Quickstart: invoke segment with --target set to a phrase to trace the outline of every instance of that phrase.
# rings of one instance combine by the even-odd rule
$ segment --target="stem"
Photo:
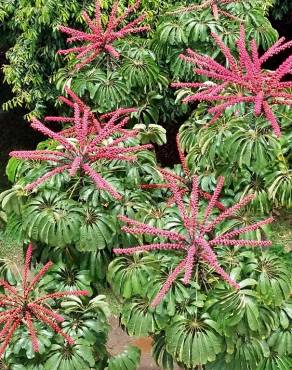
[[[69,199],[72,199],[70,198],[74,195],[73,194],[75,191],[81,180],[80,176],[72,188],[71,193],[70,191]]]

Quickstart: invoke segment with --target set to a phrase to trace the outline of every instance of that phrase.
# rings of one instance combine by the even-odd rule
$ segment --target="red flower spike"
[[[2,346],[0,348],[0,358],[1,358],[5,351],[15,331],[19,325],[20,324],[20,320],[18,319],[13,322],[12,320],[10,321],[12,325],[11,326],[9,332],[8,332],[6,337],[2,344]]]
[[[129,147],[124,147],[120,145],[125,143],[129,138],[134,137],[138,134],[138,130],[126,130],[124,129],[130,118],[126,116],[137,110],[132,108],[119,109],[113,112],[102,115],[98,121],[89,109],[70,89],[66,88],[67,93],[72,100],[65,98],[65,103],[75,111],[73,117],[46,117],[45,121],[63,122],[62,118],[66,118],[66,122],[72,122],[73,126],[59,133],[55,133],[38,120],[34,118],[31,126],[59,143],[64,148],[54,151],[50,150],[18,151],[11,152],[10,156],[20,159],[36,160],[41,161],[52,162],[56,166],[44,175],[26,186],[26,191],[32,191],[38,186],[57,174],[67,171],[70,176],[74,176],[80,170],[90,177],[97,187],[108,192],[116,199],[121,199],[121,195],[99,174],[91,167],[94,162],[101,160],[111,160],[136,161],[135,153],[139,151],[152,148],[152,145],[148,144]],[[117,133],[118,137],[107,143],[106,140]],[[68,138],[74,138],[74,141]]]
[[[119,1],[117,1],[113,4],[111,13],[108,21],[107,26],[104,30],[102,26],[101,16],[100,1],[96,1],[95,19],[92,21],[86,11],[83,12],[83,17],[89,29],[89,33],[80,31],[68,27],[60,26],[60,31],[68,35],[67,43],[78,41],[85,44],[79,47],[74,47],[64,50],[59,50],[57,54],[68,54],[73,53],[77,54],[77,59],[81,60],[81,62],[77,64],[76,68],[79,69],[87,65],[103,52],[107,53],[115,58],[119,58],[120,54],[113,46],[114,42],[127,36],[133,34],[147,31],[151,28],[147,26],[138,26],[144,20],[146,15],[142,15],[125,25],[122,24],[127,17],[139,8],[141,0],[136,0],[134,4],[126,9],[123,15],[117,16]]]
[[[218,180],[216,188],[205,210],[204,215],[202,220],[199,219],[199,200],[200,194],[198,184],[198,177],[194,176],[192,180],[193,184],[190,193],[190,200],[188,205],[184,204],[181,190],[176,180],[169,175],[167,179],[170,188],[174,196],[185,230],[183,234],[176,232],[155,228],[141,222],[136,221],[124,216],[118,218],[129,226],[123,226],[122,230],[132,234],[148,234],[164,238],[170,241],[155,244],[143,245],[136,247],[121,249],[114,249],[115,254],[132,254],[138,252],[161,250],[175,251],[181,250],[183,256],[181,261],[169,276],[167,280],[151,304],[153,307],[160,303],[168,291],[179,274],[184,271],[184,276],[183,281],[186,285],[190,282],[194,266],[201,260],[207,264],[224,280],[235,289],[241,288],[221,267],[219,263],[213,247],[217,245],[228,246],[271,247],[271,241],[245,240],[233,239],[244,233],[255,230],[264,225],[272,222],[274,218],[269,218],[248,226],[225,233],[224,232],[217,237],[213,236],[215,226],[227,218],[231,216],[238,210],[251,201],[254,198],[250,196],[243,198],[240,202],[229,208],[224,210],[217,217],[212,216],[212,212],[218,200],[224,181],[221,176]]]
[[[198,92],[189,96],[183,100],[184,103],[195,101],[218,102],[219,104],[209,109],[209,113],[215,114],[213,118],[208,125],[212,124],[224,113],[225,109],[239,103],[252,103],[254,106],[254,112],[255,116],[263,114],[270,123],[276,136],[279,137],[281,133],[280,128],[275,115],[272,110],[271,106],[276,105],[292,106],[292,94],[286,90],[292,87],[292,81],[284,82],[280,81],[288,74],[291,73],[292,63],[292,56],[288,57],[276,70],[272,71],[263,70],[263,64],[271,57],[287,49],[292,47],[292,41],[286,42],[284,37],[280,39],[260,57],[255,40],[251,41],[250,46],[251,52],[247,51],[245,29],[241,25],[240,32],[240,37],[237,44],[239,59],[237,62],[233,56],[231,51],[216,34],[212,34],[213,39],[220,49],[228,62],[228,66],[224,67],[208,56],[199,54],[189,49],[186,51],[186,55],[180,55],[182,59],[195,65],[194,72],[199,75],[219,81],[211,85],[208,83],[173,83],[171,87],[185,88],[199,88]],[[235,86],[240,87],[240,92],[231,95],[223,93],[227,87],[233,87]]]
[[[66,341],[70,344],[74,343],[73,339],[69,336],[59,327],[58,322],[64,321],[63,317],[51,310],[47,301],[50,299],[59,298],[70,296],[81,296],[88,295],[88,291],[69,291],[53,293],[42,296],[38,298],[34,298],[35,287],[47,271],[53,265],[49,261],[35,276],[30,282],[29,280],[30,266],[32,254],[32,245],[30,244],[27,250],[23,275],[22,278],[22,283],[15,287],[10,286],[8,283],[2,280],[0,283],[5,289],[5,293],[0,295],[0,305],[1,309],[5,308],[6,310],[0,312],[0,324],[4,324],[0,333],[0,357],[3,355],[14,333],[18,326],[23,325],[27,327],[31,338],[33,348],[35,352],[39,352],[39,344],[36,331],[34,326],[33,321],[40,321],[48,326],[57,333],[64,337]]]
[[[183,13],[187,13],[189,12],[203,10],[211,8],[214,17],[217,21],[219,19],[219,15],[222,15],[228,18],[230,18],[234,20],[238,20],[240,19],[226,11],[222,10],[220,6],[223,5],[239,2],[241,0],[203,0],[202,4],[197,5],[193,5],[186,7],[178,9],[168,14],[170,14],[175,15]]]
[[[184,173],[184,176],[179,176],[168,170],[161,168],[158,169],[161,173],[165,180],[169,176],[174,180],[180,183],[181,190],[181,194],[187,193],[192,185],[192,179],[189,168],[188,169],[186,158],[184,153],[180,145],[180,139],[178,133],[176,139],[177,148]],[[146,184],[140,185],[141,188],[146,190],[149,189],[170,189],[169,185],[166,180],[166,184]],[[210,194],[199,189],[199,193],[200,197],[207,200],[212,199]],[[225,210],[224,205],[219,201],[216,202],[216,207],[221,210]],[[175,201],[173,195],[168,201],[169,206]]]

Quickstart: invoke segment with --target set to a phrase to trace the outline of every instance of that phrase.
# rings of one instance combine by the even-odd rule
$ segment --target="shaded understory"
[[[7,113],[0,110],[0,178],[0,190],[8,187],[9,186],[7,178],[5,174],[5,169],[7,162],[9,158],[9,152],[13,150],[20,149],[34,149],[38,142],[42,140],[42,136],[30,129],[29,124],[22,119],[22,112],[11,112]]]
[[[34,149],[39,142],[43,140],[43,136],[32,130],[28,122],[23,119],[25,112],[20,109],[15,109],[8,112],[4,112],[1,107],[4,102],[11,98],[12,95],[9,87],[3,81],[3,76],[0,72],[0,191],[8,187],[9,186],[7,178],[5,174],[5,169],[7,162],[9,159],[9,153],[13,150],[30,149]],[[4,60],[0,58],[0,67],[4,62]]]

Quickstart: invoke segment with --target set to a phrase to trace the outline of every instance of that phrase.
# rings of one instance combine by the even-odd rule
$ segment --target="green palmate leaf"
[[[47,275],[42,279],[42,283],[47,290],[51,291],[60,290],[87,290],[90,296],[92,294],[91,283],[91,276],[89,270],[81,270],[75,266],[67,266],[64,264],[60,263],[54,265]]]
[[[69,199],[65,193],[61,194],[53,191],[45,191],[31,199],[30,199],[26,205],[23,216],[23,228],[27,234],[32,239],[37,240],[53,246],[57,246],[62,247],[78,240],[79,233],[79,229],[81,225],[82,219],[80,207],[78,207],[78,203]]]
[[[15,277],[18,277],[18,266],[23,265],[24,261],[23,247],[22,243],[21,243],[14,238],[12,238],[6,234],[5,234],[0,231],[0,275],[2,279],[9,282],[9,284],[15,285],[17,281]]]
[[[205,42],[210,40],[210,32],[218,32],[221,28],[219,23],[215,21],[213,16],[208,9],[207,11],[197,12],[193,12],[184,17],[183,22],[183,27],[187,36],[189,44],[194,44],[197,42]],[[210,47],[209,52],[211,48]]]
[[[140,360],[140,351],[141,350],[136,347],[132,346],[128,346],[123,352],[115,356],[110,358],[109,361],[107,369],[110,370],[120,370],[125,369],[130,370],[134,370],[138,369],[139,364]]]
[[[267,132],[259,127],[249,128],[245,126],[238,126],[233,129],[233,135],[229,137],[226,143],[226,149],[231,160],[236,160],[241,168],[244,165],[255,168],[255,170],[265,168],[269,162],[275,158],[278,143],[275,137],[268,131]]]
[[[2,209],[7,213],[15,213],[16,215],[20,215],[23,207],[25,203],[25,192],[24,192],[22,187],[16,185],[12,187],[12,188],[1,193],[0,194],[0,204]]]
[[[192,158],[196,155],[192,152],[192,148],[193,149],[200,152],[201,157],[196,159],[202,163],[207,160],[209,164],[212,164],[220,158],[226,155],[226,148],[224,148],[224,144],[229,137],[231,137],[230,122],[223,118],[217,123],[208,128],[204,127],[196,131],[196,138],[192,140],[191,136],[194,135],[195,128],[195,124],[193,122],[193,127],[190,125],[182,128],[182,133],[183,141],[186,147],[191,144],[192,146],[189,150],[189,154],[187,159],[191,169],[195,166],[192,165]]]
[[[267,177],[267,182],[269,187],[268,190],[269,195],[276,205],[281,205],[286,207],[291,208],[292,204],[292,171],[286,167],[281,170],[275,171],[268,176]]]
[[[29,241],[25,236],[23,230],[23,221],[21,215],[17,215],[12,213],[12,214],[7,215],[5,219],[6,226],[5,224],[5,233],[7,236],[20,243],[26,242],[30,242]],[[6,216],[6,214],[5,213],[5,218]]]
[[[249,327],[251,331],[258,331],[260,323],[260,317],[259,308],[256,300],[254,290],[244,288],[239,291],[232,291],[228,292],[224,291],[218,292],[218,296],[217,301],[212,309],[212,317],[216,317],[219,324],[227,333],[232,332],[232,328],[239,324],[245,319],[245,324]]]
[[[290,370],[292,367],[292,360],[290,356],[280,356],[276,354],[271,354],[270,358],[263,359],[259,365],[257,366],[256,370],[276,370],[274,369],[281,370]]]
[[[274,6],[273,7],[271,12],[274,19],[277,20],[282,20],[288,13],[288,11],[292,9],[292,5],[290,1],[288,0],[281,1],[279,0],[270,0]]]
[[[143,124],[138,124],[134,126],[134,129],[139,129],[139,133],[141,144],[154,143],[161,145],[166,143],[166,131],[162,126],[154,124],[150,124],[147,126]]]
[[[286,329],[289,327],[290,322],[292,319],[292,303],[290,298],[289,300],[285,302],[282,304],[280,314],[279,312],[280,323],[283,328]]]
[[[229,231],[230,230],[237,228],[244,227],[250,225],[255,222],[259,221],[259,217],[255,215],[252,208],[248,207],[244,211],[238,212],[236,214],[236,218],[233,220],[226,221],[223,226],[220,230],[220,233]],[[252,239],[256,239],[258,240],[263,239],[267,239],[269,236],[269,225],[265,225],[254,231],[250,231],[245,233],[241,235],[240,239],[246,239],[244,240]]]
[[[291,355],[292,353],[292,330],[291,328],[288,330],[283,330],[283,331],[279,329],[272,334],[268,340],[268,343],[272,350],[278,353],[280,356],[284,355]]]
[[[246,186],[243,187],[243,182],[239,187],[243,189],[242,192],[241,197],[247,196],[249,194],[254,194],[255,198],[250,205],[254,210],[259,210],[263,213],[268,213],[271,209],[271,204],[268,192],[267,186],[266,186],[264,177],[257,174],[250,176],[250,172],[246,172],[242,174],[244,175],[246,174],[245,178]]]
[[[166,347],[167,343],[166,342],[165,332],[161,332],[157,335],[155,335],[153,339],[154,341],[152,349],[152,355],[156,362],[159,367],[163,369],[169,370],[173,370],[174,364],[174,360],[173,358],[167,350]]]
[[[186,45],[187,43],[187,38],[184,25],[180,20],[173,19],[170,20],[165,22],[164,22],[158,27],[157,31],[159,40],[162,44],[166,44],[174,46],[174,45],[179,46]]]
[[[118,72],[114,72],[108,71],[107,73],[100,69],[96,68],[86,73],[82,73],[79,79],[74,79],[72,83],[72,87],[77,94],[82,95],[87,92],[92,100],[98,102],[97,106],[98,110],[109,111],[118,107],[119,106],[128,104],[128,98],[129,90],[122,76]],[[64,84],[68,85],[67,80]]]
[[[257,277],[258,283],[257,290],[263,300],[268,304],[273,304],[279,306],[288,298],[292,288],[291,277],[291,272],[283,262],[279,261],[278,256],[270,255],[266,253],[261,256],[258,261],[257,266],[252,276]]]
[[[265,49],[267,49],[273,45],[277,40],[279,36],[277,31],[273,28],[271,24],[263,15],[259,10],[257,13],[252,13],[250,16],[251,24],[247,27],[248,33],[248,34],[256,40],[257,44],[262,46]]]
[[[189,152],[193,147],[195,147],[197,140],[197,133],[199,129],[199,128],[195,121],[191,119],[187,121],[180,127],[179,133],[180,135],[180,143],[181,147],[185,152]]]
[[[173,217],[173,211],[168,207],[166,203],[161,203],[157,205],[157,204],[146,207],[141,208],[138,213],[136,217],[144,223],[146,223],[150,225],[151,226],[160,228],[165,226],[165,222],[170,219],[170,221],[176,221],[175,216],[177,216],[177,212]],[[146,240],[150,242],[152,241],[153,237],[149,236],[150,237],[145,236]],[[161,179],[159,179],[158,183],[161,183]],[[173,225],[168,225],[169,227],[173,227]]]
[[[269,357],[270,355],[269,347],[265,341],[254,338],[244,337],[246,338],[240,338],[236,341],[235,346],[235,350],[231,353],[218,356],[215,362],[206,366],[207,370],[233,370],[237,369],[244,370],[252,370],[257,369],[257,365],[265,358]]]
[[[260,315],[259,332],[261,334],[262,338],[268,338],[274,330],[277,330],[279,326],[279,321],[278,312],[273,309],[272,307],[269,307],[261,305],[259,308]]]
[[[80,313],[85,314],[85,318],[88,313],[93,314],[96,316],[100,316],[102,320],[110,316],[110,309],[109,304],[106,300],[106,295],[98,295],[93,298],[86,304],[78,297],[72,297],[65,301],[61,301],[61,305],[67,313],[72,314]]]
[[[192,78],[193,76],[193,69],[191,64],[190,63],[186,63],[178,56],[185,50],[181,48],[181,49],[177,50],[173,50],[173,48],[169,54],[170,66],[170,70],[173,76],[173,79],[179,79],[177,80],[183,79],[187,80]]]
[[[140,189],[134,189],[132,190],[127,190],[125,191],[123,199],[118,203],[113,204],[111,211],[116,215],[125,215],[135,218],[136,212],[142,209],[145,209],[145,205],[151,204],[152,199],[152,195]],[[152,179],[154,174],[148,176]],[[160,177],[156,176],[160,179]]]
[[[5,171],[9,181],[12,182],[14,182],[16,179],[17,174],[19,166],[20,167],[22,163],[22,161],[21,160],[14,158],[10,158],[8,162],[6,167],[6,171]]]
[[[108,330],[107,318],[110,313],[108,303],[104,300],[105,296],[98,295],[87,303],[85,305],[79,298],[70,299],[63,301],[61,305],[66,315],[65,321],[62,323],[62,327],[65,332],[72,337],[77,338],[85,338],[88,343],[98,345],[100,353],[104,352],[104,347]]]
[[[86,203],[88,206],[100,208],[103,205],[106,209],[112,202],[112,198],[108,192],[102,189],[98,189],[94,184],[86,185],[81,188],[78,194],[80,200]],[[98,168],[96,168],[97,172],[102,172],[104,179],[113,187],[119,192],[123,192],[124,190],[123,184],[124,178],[118,178],[115,174],[123,175],[125,169],[119,164],[113,162],[111,166],[107,163],[105,163]],[[105,169],[106,165],[108,168],[108,170]]]
[[[150,301],[146,298],[141,298],[137,297],[131,299],[124,302],[121,315],[121,320],[122,324],[126,327],[128,333],[133,336],[146,336],[158,332],[166,323],[167,319],[166,315],[161,316],[150,310]]]
[[[81,224],[79,231],[79,239],[76,244],[77,249],[81,251],[95,251],[98,249],[103,249],[107,246],[110,247],[112,243],[111,243],[115,230],[115,223],[113,219],[109,215],[105,213],[103,209],[84,207],[82,210],[83,221],[82,219]]]
[[[142,56],[138,58],[130,58],[125,60],[121,68],[121,73],[124,78],[127,82],[127,86],[130,88],[150,86],[154,86],[159,78],[160,70],[158,65],[152,57],[148,56]]]
[[[155,271],[158,267],[159,261],[152,256],[133,255],[135,256],[131,257],[119,257],[115,259],[110,263],[108,271],[108,279],[112,286],[114,291],[126,298],[129,298],[135,295],[142,295],[145,293],[148,282],[150,277],[155,275]]]
[[[56,168],[56,167],[51,164],[34,161],[26,161],[25,164],[21,167],[22,171],[20,180],[18,183],[22,185],[23,183],[26,185],[31,182],[36,180],[43,176],[48,172]],[[63,190],[65,184],[69,182],[71,178],[68,173],[69,172],[64,171],[61,173],[57,174],[39,186],[37,190],[48,190],[59,191]],[[54,145],[52,150],[56,150],[56,146]]]
[[[78,339],[72,347],[66,344],[54,344],[52,345],[48,354],[48,358],[45,364],[45,369],[48,370],[54,369],[59,370],[81,370],[89,370],[97,364],[94,357],[94,349],[86,340],[82,339]]]
[[[88,268],[90,272],[91,280],[95,282],[98,281],[103,280],[105,279],[109,263],[110,263],[110,252],[105,249],[101,249],[103,250],[99,250],[91,252],[86,253],[82,253],[82,260],[80,264],[80,268],[84,271],[87,267]]]
[[[171,323],[166,329],[167,351],[178,361],[183,363],[188,367],[193,367],[199,365],[203,365],[215,360],[217,354],[222,351],[222,337],[212,328],[216,326],[216,323],[209,318],[207,314],[203,314],[200,318],[195,316],[188,318],[181,316],[176,316]]]

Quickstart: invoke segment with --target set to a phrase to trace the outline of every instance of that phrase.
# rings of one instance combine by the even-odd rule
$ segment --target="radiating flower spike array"
[[[165,182],[160,184],[143,184],[139,187],[146,190],[153,189],[170,189],[170,186],[168,182],[168,177],[175,181],[179,184],[180,190],[181,195],[187,193],[192,185],[192,177],[189,169],[187,163],[185,155],[181,147],[179,134],[177,134],[176,140],[177,148],[184,175],[180,176],[174,173],[169,170],[162,168],[158,168],[158,169],[162,176]],[[211,199],[211,195],[209,193],[199,189],[199,194],[202,199],[209,200]],[[221,210],[225,210],[224,205],[218,200],[216,203],[216,207]],[[175,201],[173,196],[168,199],[168,204],[170,205]]]
[[[66,89],[73,101],[68,100],[67,104],[73,107],[74,113],[73,117],[47,117],[45,120],[49,121],[73,123],[73,126],[59,133],[54,132],[34,117],[31,124],[34,129],[40,132],[59,143],[63,149],[55,150],[16,151],[10,152],[10,156],[20,159],[43,161],[53,163],[55,168],[33,182],[27,185],[25,189],[31,191],[57,174],[67,171],[70,176],[75,176],[78,170],[81,170],[91,178],[95,184],[97,188],[105,190],[117,199],[123,198],[103,177],[92,168],[92,164],[101,160],[111,160],[136,161],[135,153],[139,151],[153,148],[150,144],[127,147],[122,146],[129,138],[134,137],[138,134],[138,130],[125,130],[124,128],[130,120],[129,114],[136,110],[132,108],[121,109],[102,115],[98,121],[89,109],[71,90]],[[117,136],[110,143],[107,139],[117,134]]]
[[[29,278],[30,272],[30,266],[32,255],[32,245],[30,244],[27,250],[25,262],[22,278],[22,283],[14,287],[4,280],[0,280],[0,286],[4,287],[5,293],[0,295],[0,324],[3,325],[0,335],[0,357],[3,355],[12,338],[14,333],[19,326],[27,326],[31,339],[33,348],[35,352],[39,352],[39,344],[36,331],[34,325],[35,321],[41,322],[63,337],[70,345],[74,344],[74,340],[62,330],[59,324],[64,320],[62,316],[52,310],[47,301],[69,296],[84,296],[89,294],[84,290],[58,292],[44,295],[39,297],[35,297],[34,293],[37,285],[52,265],[49,261],[33,278]]]
[[[134,5],[128,7],[122,15],[118,16],[118,10],[119,0],[114,2],[111,13],[109,17],[107,25],[105,29],[103,27],[101,17],[101,11],[100,0],[96,0],[95,19],[91,20],[86,11],[83,12],[84,19],[89,29],[89,33],[63,26],[58,29],[69,36],[67,40],[69,44],[76,41],[84,43],[82,46],[74,47],[64,50],[59,50],[58,54],[64,54],[75,53],[80,61],[75,68],[80,69],[91,62],[100,54],[104,52],[109,54],[115,58],[119,58],[120,55],[118,51],[114,48],[113,43],[117,40],[121,39],[129,35],[146,31],[150,29],[148,26],[140,26],[141,22],[145,19],[145,15],[143,14],[134,20],[124,25],[123,23],[129,15],[137,11],[142,0],[136,0]]]
[[[184,233],[156,228],[124,216],[119,217],[121,221],[128,225],[121,229],[130,234],[148,234],[166,239],[165,242],[143,245],[130,248],[113,249],[116,254],[132,254],[138,252],[161,250],[175,251],[180,250],[183,256],[181,261],[168,277],[165,283],[151,304],[153,307],[159,304],[171,287],[173,283],[180,273],[184,271],[183,283],[187,284],[191,281],[194,266],[201,260],[212,268],[223,280],[236,289],[241,287],[223,270],[218,261],[217,256],[213,248],[218,245],[228,246],[271,247],[271,241],[246,240],[236,239],[240,235],[257,229],[264,225],[272,222],[274,218],[268,218],[248,226],[215,236],[214,235],[216,226],[224,220],[233,216],[236,212],[254,199],[254,196],[250,195],[245,197],[233,206],[222,211],[219,215],[215,216],[213,211],[219,198],[224,182],[224,178],[220,177],[211,199],[205,209],[203,220],[199,216],[200,198],[198,177],[194,176],[192,180],[192,187],[189,198],[189,204],[185,203],[178,184],[170,174],[167,180],[173,195],[185,228]]]
[[[285,38],[281,38],[260,57],[255,39],[250,42],[250,53],[246,44],[246,36],[244,27],[240,26],[240,37],[237,43],[238,54],[239,58],[237,62],[231,51],[215,33],[211,35],[225,57],[228,64],[227,67],[221,65],[210,57],[193,51],[188,49],[185,55],[180,56],[182,59],[195,65],[194,72],[209,79],[219,81],[212,84],[203,82],[187,83],[173,83],[171,86],[181,88],[194,88],[198,89],[197,93],[190,95],[182,101],[186,103],[194,101],[218,102],[219,104],[209,109],[209,113],[214,115],[209,125],[217,121],[227,108],[239,103],[249,103],[254,105],[254,112],[255,116],[263,114],[270,123],[276,136],[279,137],[281,133],[280,127],[276,117],[272,109],[273,105],[292,105],[292,95],[287,89],[292,88],[292,81],[282,81],[285,76],[291,73],[292,65],[292,55],[287,58],[276,70],[268,71],[263,68],[264,63],[273,56],[287,49],[292,47],[292,41],[285,42]],[[227,88],[233,88],[234,93],[226,92]],[[234,89],[235,86],[241,89]]]
[[[212,8],[211,9],[214,17],[217,21],[219,19],[219,15],[222,15],[228,18],[239,21],[239,18],[226,11],[221,8],[222,5],[225,5],[233,3],[237,3],[241,0],[203,0],[201,4],[197,4],[191,5],[187,7],[180,8],[168,14],[170,14],[175,15],[185,13],[203,10]]]

